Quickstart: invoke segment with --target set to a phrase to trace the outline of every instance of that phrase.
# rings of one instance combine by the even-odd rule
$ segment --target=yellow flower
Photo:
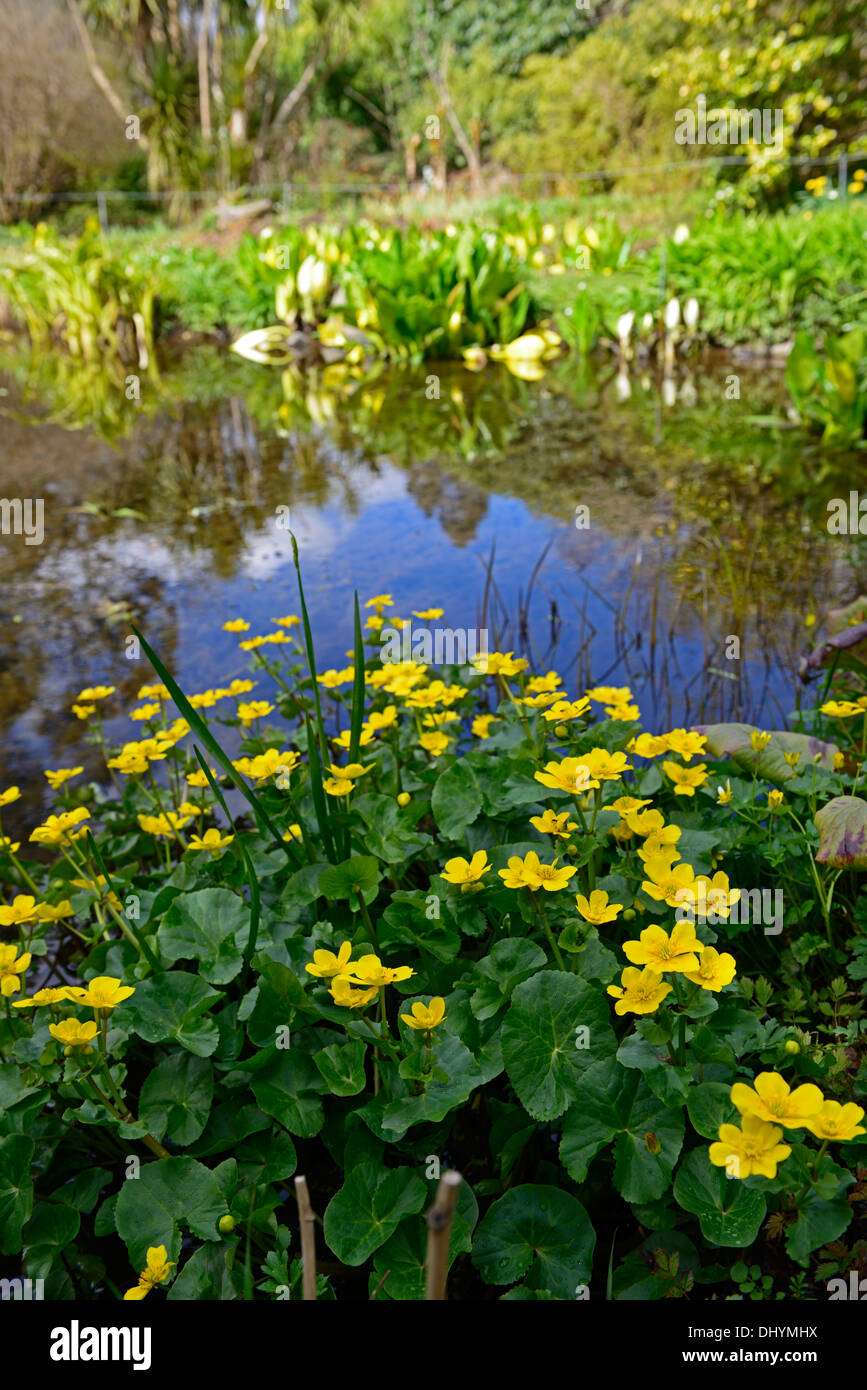
[[[95,879],[83,878],[75,878],[70,881],[72,885],[94,894],[102,900],[109,902],[119,912],[123,907],[116,893],[108,891],[108,882],[104,875],[98,874]]]
[[[838,718],[848,718],[865,713],[864,708],[856,702],[831,700],[820,706],[820,712]]]
[[[445,1006],[443,997],[436,996],[431,999],[429,1007],[417,1001],[412,1005],[410,1015],[401,1014],[401,1019],[412,1029],[429,1031],[440,1024],[445,1018]]]
[[[742,1180],[754,1175],[758,1175],[771,1179],[777,1176],[777,1165],[791,1154],[791,1146],[779,1142],[782,1137],[782,1129],[755,1116],[748,1114],[743,1117],[741,1129],[731,1124],[725,1124],[719,1127],[719,1140],[709,1146],[708,1156],[712,1164],[719,1167],[725,1167],[729,1176]]]
[[[367,608],[372,607],[376,609],[377,613],[381,613],[385,607],[394,607],[392,595],[385,593],[373,597],[367,600],[364,605]]]
[[[702,947],[698,971],[684,971],[686,977],[690,982],[710,991],[719,991],[732,982],[736,971],[736,965],[734,957],[727,953],[718,953],[714,947]]]
[[[430,608],[430,609],[418,611],[413,610],[413,615],[422,621],[433,621],[437,620],[443,616],[444,610],[440,608]]]
[[[0,851],[5,851],[14,854],[20,849],[20,842],[13,842],[10,837],[0,836]]]
[[[629,810],[621,813],[628,827],[636,834],[642,837],[649,836],[654,833],[661,832],[665,825],[665,820],[663,814],[657,810],[653,809],[649,811]]]
[[[328,689],[332,689],[342,684],[352,681],[354,677],[354,667],[350,666],[340,671],[332,668],[321,674],[316,675],[318,683]]]
[[[586,690],[586,696],[595,702],[605,705],[614,705],[632,701],[634,697],[629,686],[622,687],[600,686]]]
[[[250,627],[249,623],[239,617],[238,619],[230,620],[222,624],[222,630],[231,633],[235,633],[248,631]]]
[[[470,861],[460,857],[452,858],[446,862],[444,871],[439,875],[447,882],[458,885],[466,885],[480,880],[491,866],[488,861],[486,851],[480,850],[475,853]]]
[[[127,1290],[124,1295],[124,1301],[138,1301],[142,1299],[157,1285],[169,1277],[171,1269],[177,1262],[167,1260],[167,1251],[165,1246],[147,1248],[146,1257],[146,1269],[141,1272],[137,1286]]]
[[[472,663],[475,668],[489,675],[500,675],[504,677],[512,677],[518,675],[528,668],[529,663],[523,658],[515,658],[512,651],[505,653],[495,652],[475,658]]]
[[[313,950],[313,962],[305,966],[306,971],[317,978],[330,979],[340,974],[344,973],[351,956],[352,948],[350,941],[343,941],[336,954],[324,949]]]
[[[282,626],[290,628],[295,625],[299,625],[301,620],[299,616],[290,614],[277,619],[272,619],[278,626]]]
[[[88,702],[103,699],[114,693],[117,687],[111,686],[94,686],[96,687],[86,688],[81,691],[77,697],[77,701],[84,701]]]
[[[49,1024],[49,1033],[58,1041],[64,1044],[64,1054],[69,1057],[75,1048],[82,1048],[82,1055],[87,1055],[94,1050],[90,1045],[97,1033],[97,1023],[91,1020],[83,1024],[75,1018],[67,1018],[56,1024]]]
[[[557,859],[550,865],[540,863],[538,854],[534,851],[529,851],[523,860],[516,856],[509,859],[507,869],[498,872],[507,887],[514,888],[525,886],[532,888],[542,888],[548,891],[559,891],[566,888],[569,880],[578,871],[573,867],[564,867],[557,870]]]
[[[643,930],[638,941],[626,941],[621,947],[631,964],[646,966],[659,973],[668,972],[684,973],[699,970],[698,952],[702,949],[701,943],[697,940],[693,924],[688,922],[675,923],[670,936],[661,926],[651,925]]]
[[[337,1005],[344,1007],[355,1008],[363,1007],[378,996],[378,990],[376,986],[363,989],[354,989],[345,975],[334,976],[329,992]]]
[[[680,858],[676,845],[681,833],[680,827],[673,825],[666,825],[648,835],[638,850],[638,856],[646,864],[652,859],[662,857],[668,858],[671,863]]]
[[[0,808],[20,799],[21,795],[19,788],[17,786],[13,786],[0,793]]]
[[[542,717],[548,722],[567,722],[583,716],[589,707],[589,702],[585,697],[572,701],[559,699],[548,709],[544,711]]]
[[[137,699],[156,699],[162,701],[167,701],[170,697],[170,693],[165,685],[161,683],[143,685],[137,693]]]
[[[366,722],[366,728],[373,733],[379,733],[397,725],[397,707],[393,704],[389,704],[382,712],[372,711]]]
[[[275,707],[267,701],[256,701],[252,702],[240,702],[237,708],[237,715],[243,727],[248,727],[256,720],[273,712]]]
[[[574,794],[578,792],[598,787],[600,783],[593,778],[586,758],[569,757],[558,762],[552,761],[547,763],[543,772],[536,771],[533,778],[545,786]]]
[[[768,794],[768,805],[771,810],[776,810],[783,804],[784,798],[783,792],[777,789],[771,789]]]
[[[365,627],[374,631],[379,631],[384,625],[384,620],[382,616],[378,614],[371,614],[366,618]]]
[[[282,839],[286,841],[299,840],[302,838],[301,824],[293,823],[283,832]]]
[[[45,988],[38,991],[31,997],[22,999],[13,1003],[14,1008],[37,1007],[56,1004],[62,1002],[78,1002],[85,991],[78,987],[71,987],[67,986],[59,988]]]
[[[708,775],[706,764],[700,763],[694,768],[686,768],[666,760],[662,765],[664,771],[674,785],[674,791],[676,795],[694,796],[696,788],[702,786],[707,781]]]
[[[351,779],[331,777],[323,780],[322,785],[324,790],[328,795],[335,796],[339,796],[348,795],[353,790],[354,784]]]
[[[630,740],[626,746],[627,752],[646,758],[655,757],[669,750],[667,739],[663,736],[654,736],[648,733],[643,733]]]
[[[31,953],[26,953],[17,957],[17,945],[0,945],[0,993],[6,998],[21,990],[21,982],[18,977],[26,971],[31,961]]]
[[[606,992],[619,1001],[615,1006],[615,1012],[621,1016],[629,1012],[644,1014],[655,1012],[659,1005],[671,990],[672,986],[663,982],[661,975],[648,968],[641,970],[634,967],[626,967],[621,974],[621,986],[609,986]]]
[[[707,740],[705,736],[682,729],[674,729],[664,737],[670,751],[677,753],[687,762],[691,761],[692,757],[704,753]]]
[[[730,889],[728,876],[723,871],[717,871],[712,878],[702,874],[696,877],[692,886],[694,897],[693,903],[687,903],[688,908],[694,905],[701,914],[712,913],[721,918],[727,918],[730,914],[730,908],[741,898],[741,889]]]
[[[191,835],[187,848],[190,851],[198,851],[207,850],[214,855],[233,841],[235,835],[229,834],[223,835],[217,828],[210,828],[204,832],[204,836]]]
[[[76,1001],[95,1010],[111,1010],[132,995],[135,991],[134,987],[123,986],[119,978],[107,976],[98,976],[90,980]]]
[[[39,916],[37,908],[36,900],[32,895],[15,895],[11,906],[0,906],[0,926],[14,926],[31,923],[37,921]]]
[[[818,1116],[825,1101],[818,1087],[809,1083],[798,1086],[793,1092],[783,1077],[774,1072],[762,1072],[755,1078],[754,1089],[741,1082],[734,1083],[731,1090],[731,1101],[742,1115],[754,1115],[768,1123],[779,1123],[786,1127],[804,1128],[807,1120]]]
[[[487,714],[476,716],[472,721],[471,729],[473,734],[480,739],[486,739],[490,736],[489,731],[492,722],[501,722],[493,715]]]
[[[37,905],[36,911],[39,921],[58,921],[73,914],[70,900],[64,900],[55,906],[44,902]]]
[[[182,816],[175,812],[168,812],[156,815],[138,814],[137,819],[142,830],[155,837],[168,836],[173,836],[189,822],[190,816]]]
[[[530,708],[539,708],[544,710],[544,706],[552,706],[558,703],[563,704],[565,708],[567,703],[559,699],[557,694],[549,692],[542,692],[535,695],[530,695],[516,700],[516,704],[522,704]],[[545,711],[542,716],[548,718],[548,712]]]
[[[784,760],[786,764],[796,769],[801,758],[801,754],[798,752],[790,752],[784,754]],[[837,765],[836,760],[839,754],[834,754],[835,768]]]
[[[83,820],[90,819],[90,812],[83,806],[74,810],[47,817],[46,821],[32,832],[29,839],[33,842],[59,846],[65,839],[75,840],[85,833],[83,828],[77,829]]]
[[[755,730],[750,733],[750,743],[753,750],[760,752],[766,747],[771,737],[771,733]]]
[[[335,778],[354,781],[365,775],[372,770],[372,764],[364,765],[355,763],[349,764],[342,768],[336,764],[330,763],[329,769]]]
[[[84,720],[90,717],[96,710],[96,705],[83,705],[75,703],[71,707],[72,713],[80,720]]]
[[[569,833],[578,828],[577,823],[570,820],[568,811],[557,814],[548,808],[541,816],[534,816],[530,818],[530,823],[542,833],[547,833],[559,838],[568,838]]]
[[[623,908],[623,904],[609,904],[609,896],[606,891],[597,889],[591,892],[589,899],[581,895],[576,895],[576,903],[579,914],[587,921],[595,925],[600,925],[606,922],[615,920]]]
[[[721,805],[726,805],[731,803],[732,797],[732,792],[729,779],[727,778],[725,788],[718,785],[717,792],[716,804]]]
[[[526,689],[529,694],[536,694],[544,692],[557,692],[562,684],[561,679],[556,671],[551,670],[544,676],[534,676],[528,679]]]
[[[805,1127],[819,1139],[828,1140],[847,1141],[865,1133],[865,1129],[860,1124],[865,1112],[863,1108],[853,1103],[842,1104],[832,1100],[825,1100],[819,1112],[805,1122]]]
[[[44,770],[44,775],[48,781],[52,789],[56,789],[64,785],[67,781],[80,774],[84,771],[83,765],[73,768],[53,770]]]
[[[684,900],[678,895],[685,889],[692,889],[695,879],[694,870],[687,863],[675,864],[669,852],[647,860],[645,867],[648,878],[642,882],[641,887],[654,901],[662,901],[673,908],[677,906]]]
[[[435,757],[439,756],[447,750],[449,743],[449,739],[447,735],[438,732],[436,733],[425,733],[419,736],[419,742],[421,747]]]
[[[350,984],[359,986],[366,990],[371,989],[381,989],[390,984],[410,978],[416,973],[412,968],[405,966],[391,968],[383,966],[378,956],[369,953],[350,965],[350,970],[342,972],[342,977]]]

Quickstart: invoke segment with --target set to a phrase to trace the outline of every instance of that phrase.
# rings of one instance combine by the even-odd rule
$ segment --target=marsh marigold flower
[[[306,971],[317,978],[330,979],[344,972],[351,958],[352,948],[350,941],[343,941],[336,954],[326,949],[320,949],[314,950],[312,963],[308,963],[305,967]]]
[[[85,771],[82,765],[74,768],[70,768],[53,770],[45,770],[44,775],[53,789],[57,789],[61,787],[68,781]]]
[[[570,757],[559,762],[553,761],[546,763],[544,771],[535,771],[534,779],[547,787],[573,794],[598,787],[600,783],[592,778],[587,760],[583,758]]]
[[[576,904],[578,911],[582,918],[592,924],[599,925],[615,920],[623,908],[623,904],[609,903],[609,896],[606,891],[596,889],[591,892],[589,899],[580,894],[576,896]]]
[[[75,1049],[81,1049],[82,1055],[87,1055],[93,1051],[91,1044],[97,1033],[97,1023],[92,1020],[82,1023],[74,1018],[67,1018],[56,1024],[49,1024],[49,1033],[58,1041],[64,1045],[64,1054],[69,1057]]]
[[[731,1090],[731,1101],[742,1115],[753,1115],[766,1122],[780,1124],[786,1127],[804,1127],[807,1120],[817,1117],[825,1101],[818,1087],[808,1083],[799,1086],[793,1091],[783,1077],[774,1072],[762,1072],[755,1078],[754,1089],[741,1082],[734,1083]]]
[[[401,1014],[401,1018],[411,1029],[429,1031],[440,1024],[445,1019],[445,1006],[443,997],[432,997],[428,1006],[416,1001],[411,1007],[411,1014]]]
[[[666,853],[647,859],[644,867],[648,878],[641,883],[642,890],[656,901],[661,901],[672,907],[677,907],[684,899],[680,896],[685,890],[692,891],[695,879],[694,871],[688,863],[675,863],[670,849]]]
[[[715,948],[708,946],[701,949],[698,970],[684,972],[686,977],[690,982],[710,991],[719,991],[732,982],[736,971],[736,963],[734,957],[728,953],[718,953]]]
[[[25,972],[30,964],[32,958],[30,953],[26,953],[18,957],[16,945],[0,945],[0,991],[4,998],[9,998],[12,994],[20,991],[21,983],[19,976]]]
[[[863,1108],[851,1102],[844,1104],[831,1100],[825,1100],[819,1112],[805,1121],[805,1128],[821,1140],[849,1141],[867,1132],[860,1123],[865,1113]]]
[[[135,987],[123,986],[119,978],[107,976],[98,976],[89,981],[76,1001],[95,1010],[111,1010],[135,993]]]
[[[479,881],[491,867],[485,850],[480,850],[475,853],[470,861],[458,856],[446,861],[445,868],[440,875],[444,880],[452,884],[465,886]]]
[[[176,1262],[167,1260],[167,1251],[165,1246],[149,1247],[146,1253],[146,1267],[139,1276],[138,1284],[124,1293],[124,1301],[138,1301],[144,1298],[157,1285],[165,1281],[170,1275],[170,1271]]]
[[[206,850],[213,854],[217,853],[233,842],[234,834],[222,834],[217,828],[209,828],[201,837],[195,834],[190,837],[187,850],[196,852]]]
[[[698,952],[702,950],[702,944],[696,939],[694,927],[690,922],[675,923],[670,935],[660,926],[652,925],[642,930],[638,941],[626,941],[622,946],[624,953],[633,964],[647,966],[657,973],[699,971]]]
[[[32,895],[15,895],[11,906],[0,906],[0,926],[16,926],[31,923],[37,921],[39,916],[37,908],[36,900]]]
[[[534,816],[530,818],[530,823],[542,833],[551,834],[558,838],[568,838],[569,833],[578,828],[577,822],[570,821],[568,812],[556,813],[548,808],[541,816]]]
[[[779,1142],[782,1138],[782,1129],[751,1114],[743,1116],[741,1129],[732,1124],[723,1124],[718,1131],[720,1140],[710,1145],[708,1153],[711,1164],[720,1167],[725,1167],[729,1176],[742,1180],[754,1175],[758,1175],[771,1179],[777,1176],[777,1165],[791,1154],[791,1146]]]
[[[21,798],[20,790],[16,785],[8,788],[0,794],[0,808],[12,803]]]
[[[644,1014],[655,1012],[659,1005],[672,990],[672,986],[664,982],[660,974],[647,967],[642,970],[632,967],[626,967],[621,974],[621,986],[609,986],[606,992],[618,1000],[615,1006],[615,1012],[622,1016],[629,1012]]]
[[[686,762],[690,762],[692,758],[704,752],[707,740],[705,736],[680,728],[671,731],[664,736],[670,752],[678,753]]]
[[[695,768],[684,767],[667,760],[662,763],[663,770],[672,783],[675,795],[694,796],[696,788],[703,786],[708,778],[708,772],[706,764],[702,763],[697,764]]]

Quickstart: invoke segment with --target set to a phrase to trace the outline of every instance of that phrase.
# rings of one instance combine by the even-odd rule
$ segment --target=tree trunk
[[[213,12],[213,0],[204,0],[198,39],[198,77],[201,135],[206,150],[210,151],[212,140],[209,55],[209,43]]]

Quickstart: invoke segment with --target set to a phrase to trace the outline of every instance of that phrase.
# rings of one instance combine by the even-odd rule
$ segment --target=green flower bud
[[[235,1229],[235,1222],[230,1213],[220,1218],[218,1225],[218,1230],[223,1234],[229,1234]]]

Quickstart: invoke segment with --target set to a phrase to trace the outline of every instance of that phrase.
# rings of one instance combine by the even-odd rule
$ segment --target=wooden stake
[[[317,1297],[316,1280],[315,1217],[310,1200],[305,1176],[297,1176],[294,1180],[298,1205],[302,1256],[303,1301],[315,1301]]]
[[[435,1201],[427,1216],[428,1232],[426,1271],[426,1301],[445,1301],[450,1231],[462,1177],[459,1172],[451,1170],[442,1175],[438,1187]]]

